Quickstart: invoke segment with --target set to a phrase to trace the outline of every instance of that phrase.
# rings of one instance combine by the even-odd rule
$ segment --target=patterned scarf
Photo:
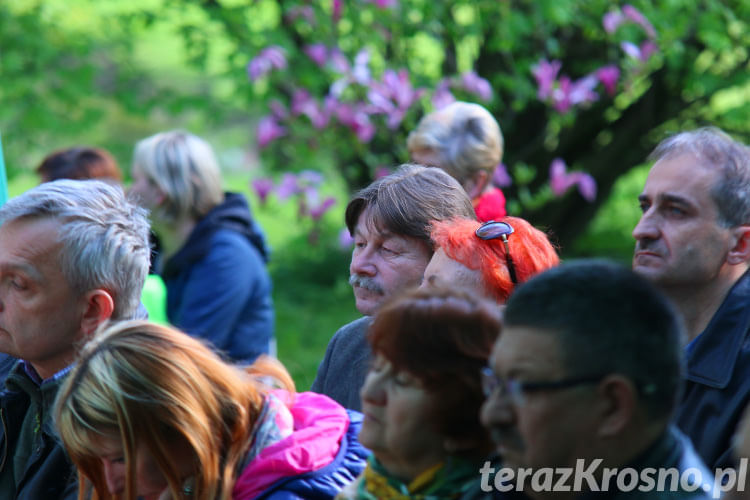
[[[336,497],[337,500],[441,500],[456,499],[471,488],[475,482],[479,480],[479,467],[470,461],[452,457],[424,471],[407,484],[389,474],[385,469],[372,455],[368,460],[368,464],[363,474],[353,483]]]

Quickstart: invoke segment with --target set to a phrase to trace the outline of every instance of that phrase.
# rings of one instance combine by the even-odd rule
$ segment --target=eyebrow
[[[43,277],[39,271],[34,267],[28,264],[22,263],[0,263],[0,273],[19,272],[27,275],[33,280],[37,282],[43,282]]]
[[[675,194],[667,193],[662,193],[655,198],[660,202],[669,202],[689,206],[695,205],[687,198]],[[646,202],[650,200],[650,197],[645,194],[640,194],[637,199],[641,202]]]

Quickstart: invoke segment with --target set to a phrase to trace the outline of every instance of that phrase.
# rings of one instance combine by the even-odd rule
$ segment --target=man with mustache
[[[643,214],[633,233],[636,242],[632,270],[654,283],[670,298],[681,315],[687,331],[685,392],[676,411],[677,424],[693,441],[698,451],[709,466],[724,467],[731,464],[730,439],[750,395],[750,275],[747,271],[750,257],[750,154],[747,148],[716,128],[704,128],[671,136],[660,143],[650,157],[654,162],[639,200]]]
[[[354,239],[349,281],[352,285],[357,309],[364,317],[344,326],[335,333],[327,348],[311,390],[328,395],[347,408],[359,410],[361,406],[359,392],[367,372],[371,353],[365,337],[372,316],[385,301],[402,291],[420,284],[426,266],[434,251],[430,235],[430,221],[457,217],[476,218],[470,199],[459,183],[443,170],[411,164],[402,166],[392,174],[377,180],[357,193],[347,206],[345,214],[346,225]]]
[[[490,432],[501,460],[501,466],[491,466],[489,460],[481,470],[483,491],[516,491],[536,500],[543,499],[605,498],[610,499],[668,499],[707,498],[714,489],[714,474],[707,469],[684,434],[677,430],[671,419],[681,384],[681,339],[684,333],[678,315],[665,296],[647,281],[620,265],[604,261],[582,261],[546,270],[518,287],[511,295],[504,310],[503,327],[481,378],[486,397],[479,419]],[[660,475],[671,470],[680,480],[659,480]]]

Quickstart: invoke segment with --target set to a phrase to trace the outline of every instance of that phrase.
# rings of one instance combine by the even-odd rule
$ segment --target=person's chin
[[[363,290],[362,293],[355,292],[356,309],[362,314],[366,316],[372,316],[377,310],[384,298],[382,294]]]

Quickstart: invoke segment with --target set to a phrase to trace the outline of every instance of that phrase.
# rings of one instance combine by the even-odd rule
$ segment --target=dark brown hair
[[[36,169],[37,174],[46,182],[62,179],[73,179],[77,180],[88,179],[110,179],[118,182],[122,182],[122,175],[115,160],[110,153],[102,149],[87,147],[74,147],[53,152],[46,157]]]
[[[353,236],[360,215],[367,209],[370,208],[370,222],[379,230],[401,236],[410,236],[426,242],[432,248],[429,231],[430,221],[449,219],[455,217],[476,218],[469,196],[457,181],[441,169],[412,164],[405,164],[392,174],[377,180],[357,193],[347,206],[345,214],[346,225]]]
[[[480,379],[480,371],[486,364],[500,329],[500,312],[496,305],[468,291],[434,287],[409,291],[384,305],[377,313],[369,330],[368,337],[374,353],[379,354],[389,361],[395,370],[408,372],[420,380],[426,390],[437,395],[438,402],[434,411],[434,429],[444,436],[468,445],[466,452],[481,455],[490,451],[491,446],[487,431],[479,422],[479,411],[484,399]]]

